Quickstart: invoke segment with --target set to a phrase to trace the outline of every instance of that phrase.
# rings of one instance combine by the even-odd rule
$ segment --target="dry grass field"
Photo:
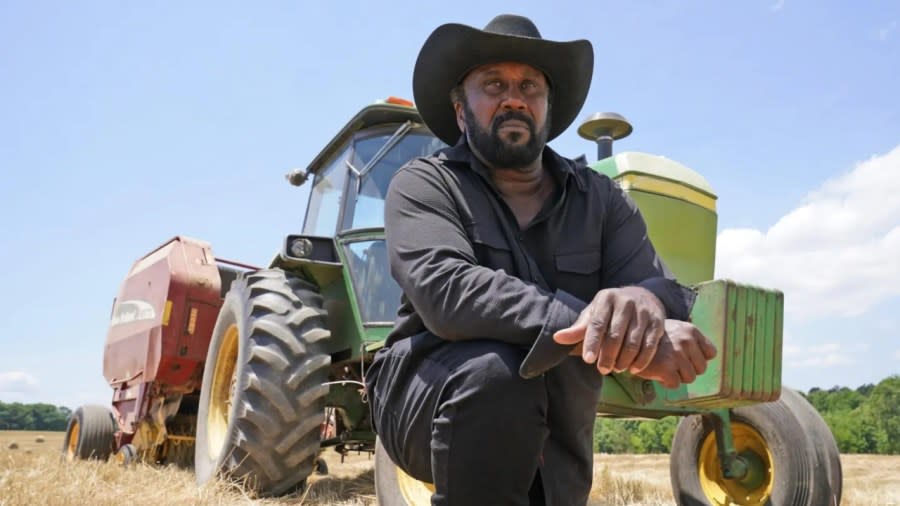
[[[171,504],[204,505],[300,505],[375,506],[372,460],[365,456],[351,456],[342,465],[339,455],[329,451],[325,454],[331,474],[311,477],[312,485],[305,493],[277,499],[254,500],[242,494],[238,488],[224,482],[197,489],[191,472],[179,469],[141,465],[125,469],[111,462],[91,462],[61,463],[59,456],[63,433],[0,431],[0,506],[31,505],[67,506],[71,504],[157,506]],[[589,505],[594,506],[646,506],[669,505],[673,503],[669,487],[667,455],[598,455],[596,459],[594,487]],[[842,458],[845,480],[843,506],[875,506],[900,505],[900,456],[847,455]],[[19,446],[15,449],[8,448],[13,441]],[[37,442],[38,435],[45,437],[45,442]]]

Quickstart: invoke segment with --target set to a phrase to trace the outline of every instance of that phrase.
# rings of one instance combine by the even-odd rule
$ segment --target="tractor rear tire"
[[[378,506],[427,506],[431,504],[431,499],[434,489],[432,485],[416,480],[407,474],[392,461],[382,446],[380,439],[376,438],[375,455],[375,488]]]
[[[69,419],[63,445],[62,452],[65,460],[87,459],[106,460],[112,454],[115,443],[114,438],[117,426],[113,413],[106,407],[95,405],[86,405],[78,408]]]
[[[681,420],[674,436],[670,458],[670,473],[674,496],[679,506],[717,506],[731,505],[752,506],[775,505],[814,506],[831,505],[835,496],[834,485],[824,462],[839,456],[835,447],[834,454],[821,448],[834,443],[833,437],[823,440],[821,431],[810,429],[812,407],[801,396],[785,388],[779,401],[732,409],[731,424],[736,451],[750,458],[751,465],[760,471],[756,482],[743,482],[723,478],[717,452],[713,427],[698,415],[687,417]],[[840,496],[840,484],[836,493]]]
[[[324,416],[325,399],[329,389],[327,382],[331,357],[323,351],[321,341],[329,339],[321,297],[313,285],[287,275],[282,270],[261,270],[234,281],[226,296],[216,322],[206,360],[199,405],[195,452],[195,470],[198,483],[202,484],[218,476],[241,482],[248,490],[260,496],[276,496],[291,492],[302,486],[313,471],[319,449],[320,429]]]

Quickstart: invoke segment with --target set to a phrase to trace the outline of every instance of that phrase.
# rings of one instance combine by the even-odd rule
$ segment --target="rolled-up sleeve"
[[[462,217],[443,175],[426,161],[416,160],[399,170],[393,178],[387,193],[385,207],[385,229],[391,273],[428,330],[447,340],[489,338],[529,347],[541,333],[553,332],[572,324],[585,304],[573,297],[551,293],[504,272],[477,264],[473,247],[465,231]]]

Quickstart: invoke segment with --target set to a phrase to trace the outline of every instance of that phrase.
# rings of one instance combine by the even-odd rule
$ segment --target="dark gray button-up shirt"
[[[537,341],[550,341],[555,331],[571,326],[598,290],[635,284],[647,288],[663,302],[668,318],[687,319],[694,293],[676,283],[648,240],[646,225],[633,201],[611,179],[545,147],[542,160],[557,182],[557,190],[529,225],[523,230],[493,184],[488,170],[472,153],[463,137],[456,146],[445,148],[431,157],[412,160],[395,174],[386,195],[385,228],[391,273],[404,291],[396,325],[386,344],[427,330],[446,340],[489,338],[529,348]]]

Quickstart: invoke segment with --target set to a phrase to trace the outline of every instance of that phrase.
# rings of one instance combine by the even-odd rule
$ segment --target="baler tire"
[[[788,393],[777,401],[736,408],[731,411],[731,427],[737,452],[748,451],[756,457],[765,469],[763,483],[746,485],[724,478],[721,474],[713,429],[700,415],[688,416],[681,420],[674,435],[670,457],[670,475],[674,498],[679,506],[705,506],[732,505],[757,506],[770,505],[817,506],[830,504],[831,491],[827,474],[819,455],[817,435],[804,426],[807,421],[806,402],[801,396]]]
[[[110,409],[104,406],[94,405],[86,405],[77,408],[68,421],[62,451],[64,459],[70,461],[84,459],[107,460],[112,453],[115,442],[115,434],[117,426],[114,416]]]
[[[220,310],[210,343],[204,372],[199,405],[194,462],[197,481],[201,485],[217,476],[239,481],[250,491],[260,496],[275,496],[289,493],[303,486],[307,477],[313,472],[320,445],[320,428],[324,417],[325,399],[329,388],[327,382],[331,358],[323,350],[321,341],[329,339],[321,297],[313,285],[287,275],[282,270],[264,270],[249,274],[233,282]]]
[[[320,457],[316,459],[314,468],[314,472],[318,475],[324,476],[329,474],[329,469],[326,461]]]
[[[433,486],[417,480],[408,475],[393,462],[384,449],[379,438],[376,438],[374,471],[376,496],[379,506],[427,506],[431,504],[431,496],[433,492]]]
[[[115,460],[121,467],[130,467],[137,463],[138,457],[136,447],[132,444],[129,443],[121,446],[115,454]]]

